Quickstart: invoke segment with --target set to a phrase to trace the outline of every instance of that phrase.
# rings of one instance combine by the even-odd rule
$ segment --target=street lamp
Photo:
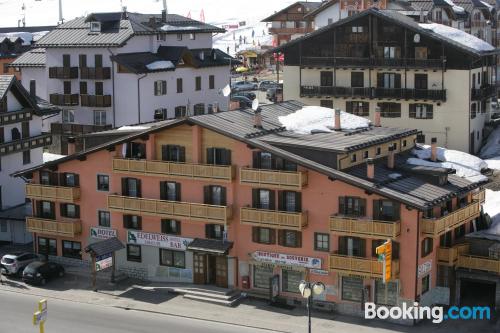
[[[313,294],[315,295],[319,295],[323,293],[326,289],[324,284],[320,282],[316,282],[312,283],[304,280],[300,282],[299,286],[299,290],[301,293],[302,297],[307,299],[308,321],[308,332],[311,333],[311,312],[312,298]]]

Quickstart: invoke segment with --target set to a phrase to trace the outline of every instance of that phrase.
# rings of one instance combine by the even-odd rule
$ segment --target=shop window
[[[211,239],[217,239],[222,240],[224,236],[224,227],[223,225],[215,224],[206,224],[205,227],[205,232],[206,238]]]
[[[329,244],[330,242],[330,238],[329,234],[321,233],[315,233],[314,236],[314,247],[316,251],[322,251],[329,252],[330,248]]]
[[[56,239],[52,239],[48,238],[38,237],[38,253],[40,254],[57,256],[57,243]]]
[[[430,290],[430,275],[428,275],[422,278],[421,292],[421,296]]]
[[[183,251],[178,251],[163,249],[159,249],[160,253],[160,265],[165,266],[179,268],[185,268],[185,252]]]
[[[276,233],[275,229],[259,227],[252,227],[252,241],[256,243],[267,244],[275,244],[276,242]]]
[[[126,229],[141,230],[142,228],[142,219],[140,216],[132,215],[123,215],[123,227]]]
[[[303,272],[283,269],[282,272],[282,290],[286,292],[297,293],[299,293],[299,286],[300,282],[304,279],[304,275]]]
[[[357,302],[362,302],[363,285],[363,281],[361,278],[344,276],[341,277],[342,281],[342,291],[341,296],[342,300],[352,301]]]
[[[161,232],[165,234],[181,235],[181,222],[177,220],[169,219],[162,219],[161,222]]]
[[[264,266],[254,265],[253,268],[253,287],[256,288],[269,289],[270,285],[270,279],[273,275],[273,267],[271,266]]]
[[[375,279],[375,303],[382,305],[396,305],[398,297],[398,286],[397,282],[391,282],[383,283],[383,281],[379,279]]]
[[[142,261],[141,248],[139,245],[127,244],[127,261],[140,262]]]
[[[81,259],[82,258],[81,253],[81,243],[72,241],[63,240],[62,243],[63,246],[62,251],[62,255],[65,257],[77,259]]]

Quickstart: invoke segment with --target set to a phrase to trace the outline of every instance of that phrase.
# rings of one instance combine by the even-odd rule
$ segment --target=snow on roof
[[[500,127],[498,127],[492,132],[490,134],[487,139],[487,141],[481,149],[479,156],[484,159],[490,159],[495,157],[500,156]]]
[[[44,152],[43,155],[43,163],[44,163],[56,160],[61,158],[66,157],[66,155],[54,154],[55,153]]]
[[[119,131],[137,131],[146,130],[150,128],[152,126],[136,125],[132,125],[130,126],[123,126],[116,129]]]
[[[398,173],[392,173],[387,176],[392,179],[397,179],[402,177],[402,174]]]
[[[476,37],[461,30],[455,28],[440,24],[434,23],[419,23],[419,26],[424,29],[429,30],[446,38],[452,40],[465,46],[465,47],[474,49],[480,51],[491,51],[495,49],[492,45]]]
[[[486,189],[485,194],[485,202],[483,205],[483,211],[489,215],[491,219],[492,223],[486,233],[490,234],[494,234],[500,236],[500,191],[493,191],[489,189]]]
[[[484,1],[480,1],[480,3],[487,7],[489,10],[492,10],[494,7],[488,3]]]
[[[465,12],[464,8],[456,5],[452,0],[443,0],[452,7],[453,11],[457,13],[461,13]]]
[[[330,108],[315,106],[306,106],[286,116],[278,117],[279,122],[289,130],[302,134],[309,134],[313,131],[318,131],[331,132],[334,124],[334,110]],[[342,130],[350,130],[369,127],[370,121],[367,119],[342,111],[341,110],[340,121]]]
[[[164,31],[171,31],[188,30],[186,31],[193,30],[199,30],[200,28],[201,27],[191,26],[177,26],[165,24],[160,29]]]
[[[170,69],[175,68],[175,65],[170,61],[156,61],[146,65],[147,69],[151,70]]]

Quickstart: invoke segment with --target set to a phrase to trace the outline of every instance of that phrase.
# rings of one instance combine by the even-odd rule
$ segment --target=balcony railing
[[[492,272],[500,275],[500,260],[488,257],[482,256],[477,256],[469,254],[459,254],[457,264],[456,266],[460,268],[479,270],[483,271]]]
[[[182,163],[162,161],[142,160],[114,158],[112,163],[113,171],[116,172],[123,173],[140,174],[152,176],[167,176],[177,178],[190,178],[199,180],[222,181],[231,181],[234,177],[234,166],[210,165],[186,163]]]
[[[99,80],[103,80],[110,79],[111,77],[111,68],[109,67],[102,67],[98,68],[94,67],[81,67],[80,70],[80,75],[81,79]]]
[[[54,220],[46,219],[35,217],[27,217],[26,222],[26,227],[28,232],[34,232],[44,234],[60,236],[71,237],[71,238],[81,234],[82,230],[82,225],[80,220]]]
[[[336,97],[371,98],[400,99],[429,100],[437,100],[446,101],[446,90],[413,89],[395,88],[368,88],[328,86],[301,86],[301,96],[315,97],[328,96]]]
[[[84,107],[111,107],[111,99],[112,101],[111,95],[87,95],[81,94],[83,95],[80,95],[81,102],[81,106]]]
[[[422,233],[436,237],[441,235],[453,228],[457,227],[473,219],[478,217],[480,213],[480,202],[475,201],[470,204],[466,206],[439,218],[423,218],[420,223],[420,228]]]
[[[348,217],[342,216],[331,216],[329,220],[330,224],[330,231],[340,235],[375,238],[389,238],[396,239],[400,234],[401,225],[399,221],[394,222],[392,221],[380,221],[363,218]]]
[[[270,210],[242,207],[240,211],[240,220],[242,224],[264,227],[276,228],[281,229],[301,230],[306,227],[308,222],[307,217],[307,213],[303,212],[290,212]]]
[[[458,244],[451,247],[439,247],[437,252],[438,262],[439,264],[449,266],[454,266],[457,262],[459,255],[468,253],[469,249],[469,244]]]
[[[63,106],[75,106],[79,104],[79,95],[77,94],[50,94],[49,97],[50,103],[54,105]]]
[[[474,192],[472,196],[473,200],[478,201],[481,203],[484,203],[485,201],[485,191],[484,189],[477,192],[475,194]]]
[[[0,115],[0,126],[17,123],[25,121],[30,121],[32,118],[32,112],[31,110],[23,109],[24,110],[17,111],[1,112]]]
[[[378,259],[357,257],[337,254],[330,254],[329,263],[330,270],[340,273],[349,274],[374,278],[382,278],[383,270],[383,262],[379,262]],[[399,274],[399,260],[392,260],[392,274],[393,278],[397,278]]]
[[[232,210],[230,206],[222,206],[183,202],[168,201],[164,200],[150,199],[113,195],[109,195],[107,201],[109,210],[120,212],[127,214],[154,216],[165,218],[195,220],[210,223],[220,223],[227,224],[232,217]]]
[[[403,68],[440,69],[445,65],[442,59],[430,59],[400,58],[370,58],[348,57],[301,57],[301,66],[335,67],[381,67],[392,68],[396,67]]]
[[[80,187],[71,187],[57,186],[37,184],[26,184],[26,197],[31,199],[35,199],[44,200],[42,199],[68,202],[72,203],[80,199]]]
[[[78,67],[50,67],[49,70],[49,78],[54,79],[77,79],[78,77]]]
[[[271,27],[273,28],[269,28],[269,33],[272,34],[304,34],[310,32],[314,31],[313,30],[312,28],[301,27],[297,28],[287,28],[275,27],[277,28]]]
[[[51,134],[83,134],[87,133],[104,131],[112,128],[112,125],[94,125],[84,124],[62,123],[51,123]]]
[[[307,177],[307,172],[294,171],[269,170],[246,168],[240,168],[240,183],[245,184],[258,186],[262,186],[270,188],[300,190],[307,185],[308,178]]]
[[[478,88],[472,88],[471,91],[471,99],[473,100],[477,100],[487,98],[496,95],[496,87],[492,85],[485,85],[484,87]]]
[[[48,146],[52,144],[52,138],[51,134],[44,134],[36,136],[25,138],[19,139],[21,140],[12,141],[0,144],[0,156],[8,155],[13,153],[22,152],[20,151],[31,149]]]

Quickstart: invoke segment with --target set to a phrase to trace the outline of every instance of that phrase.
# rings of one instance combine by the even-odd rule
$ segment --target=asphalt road
[[[120,333],[173,332],[192,333],[196,332],[211,333],[239,332],[248,333],[269,332],[251,328],[206,321],[180,317],[101,306],[87,304],[54,299],[48,299],[48,317],[45,327],[45,333]],[[32,323],[33,313],[39,297],[23,294],[0,291],[0,333],[33,333],[38,332],[38,327],[34,327]]]

